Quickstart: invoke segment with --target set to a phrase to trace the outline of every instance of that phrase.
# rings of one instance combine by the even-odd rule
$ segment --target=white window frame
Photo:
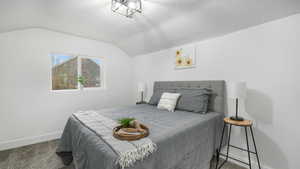
[[[50,72],[50,91],[55,92],[55,93],[58,92],[58,93],[63,92],[75,92],[84,91],[88,91],[93,90],[91,91],[98,90],[105,90],[106,88],[106,76],[105,61],[104,57],[98,57],[86,55],[80,54],[68,54],[60,52],[57,52],[53,53],[49,53],[51,65]],[[100,66],[100,83],[101,83],[100,87],[83,87],[81,90],[80,84],[81,83],[77,82],[77,89],[67,89],[57,90],[53,90],[52,81],[52,67],[53,67],[52,63],[52,59],[53,55],[64,55],[68,56],[77,57],[77,77],[81,76],[81,68],[82,58],[92,58],[101,59]]]

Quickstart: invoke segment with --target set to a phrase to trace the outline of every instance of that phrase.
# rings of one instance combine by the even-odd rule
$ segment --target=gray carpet
[[[58,140],[54,140],[56,141],[51,141],[23,147],[5,151],[1,151],[0,154],[0,169],[74,169],[76,168],[72,165],[68,166],[64,166],[61,161],[59,157],[55,154],[55,150],[57,146],[58,142]],[[236,165],[230,163],[226,163],[222,169],[243,169],[243,168]],[[213,160],[211,169],[214,169],[215,165]]]

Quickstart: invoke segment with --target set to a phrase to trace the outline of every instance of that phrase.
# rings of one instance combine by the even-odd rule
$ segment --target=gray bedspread
[[[138,161],[134,166],[127,169],[207,169],[209,163],[217,145],[216,141],[219,137],[222,129],[222,120],[224,115],[221,113],[210,112],[206,114],[199,114],[190,112],[180,111],[170,112],[158,109],[154,106],[150,105],[137,105],[119,108],[105,109],[97,112],[102,115],[116,120],[122,117],[134,117],[150,128],[150,134],[149,138],[157,145],[157,151],[147,158],[142,161]],[[66,164],[70,163],[72,159],[78,169],[118,169],[121,167],[116,165],[117,155],[103,140],[73,117],[70,117],[65,127],[57,152],[63,159]]]

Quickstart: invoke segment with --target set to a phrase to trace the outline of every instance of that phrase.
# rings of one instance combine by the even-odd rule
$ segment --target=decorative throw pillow
[[[178,93],[163,93],[161,97],[157,107],[159,108],[157,109],[165,109],[171,112],[174,112],[175,106],[176,108],[177,101],[180,96],[180,94]]]
[[[166,89],[164,90],[155,90],[149,102],[150,105],[157,105],[160,100],[160,99],[162,95],[162,93],[166,92],[171,93],[175,93],[175,89]]]
[[[182,89],[177,89],[176,91],[181,94],[181,95],[176,106],[176,109],[181,110],[199,113],[206,113],[208,109],[209,99],[212,92],[210,89],[202,88],[204,89],[198,89],[184,88],[180,88]]]

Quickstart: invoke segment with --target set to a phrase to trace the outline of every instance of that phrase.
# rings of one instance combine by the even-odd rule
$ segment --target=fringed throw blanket
[[[109,118],[103,116],[93,111],[80,111],[72,115],[77,119],[84,125],[91,130],[96,134],[117,153],[119,157],[116,163],[120,165],[122,169],[126,167],[132,166],[137,160],[142,160],[156,150],[156,145],[149,138],[145,138],[135,141],[122,141],[114,138],[112,134],[113,128],[119,124],[117,122]]]

